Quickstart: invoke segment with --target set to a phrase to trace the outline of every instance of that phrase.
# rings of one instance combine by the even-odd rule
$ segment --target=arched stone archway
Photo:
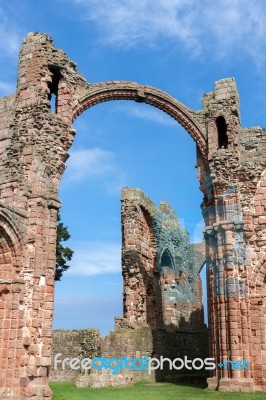
[[[131,100],[148,104],[160,109],[172,117],[183,126],[197,144],[200,150],[204,154],[206,154],[206,141],[205,130],[197,120],[196,112],[188,108],[165,92],[154,87],[142,85],[134,82],[104,82],[97,84],[90,85],[90,87],[87,94],[80,99],[78,105],[74,108],[72,118],[74,119],[83,112],[89,108],[99,103],[114,100]]]
[[[241,359],[250,362],[250,370],[227,370],[217,367],[209,385],[220,390],[266,390],[265,338],[255,325],[264,321],[264,316],[261,310],[265,295],[259,291],[255,300],[249,280],[255,265],[264,260],[260,270],[264,270],[266,248],[265,229],[265,182],[263,172],[266,166],[266,132],[260,128],[242,128],[240,124],[239,100],[235,80],[230,78],[216,82],[213,91],[204,95],[202,109],[198,111],[191,110],[161,90],[129,82],[106,82],[90,85],[77,70],[75,65],[62,50],[56,50],[50,37],[39,33],[30,33],[24,41],[20,53],[17,93],[0,100],[1,125],[0,130],[0,205],[6,216],[6,224],[12,227],[12,221],[16,222],[16,234],[21,239],[15,255],[8,247],[4,229],[0,229],[0,247],[4,268],[15,264],[19,280],[12,291],[2,291],[9,301],[0,300],[3,309],[8,313],[11,302],[15,302],[18,311],[6,325],[10,336],[5,334],[8,351],[2,354],[1,371],[5,369],[11,357],[15,357],[8,374],[8,378],[0,374],[0,393],[2,399],[50,399],[51,395],[47,378],[50,362],[51,348],[57,211],[60,207],[58,189],[70,148],[75,136],[71,123],[81,113],[90,107],[103,101],[123,99],[145,102],[166,112],[179,122],[196,142],[198,177],[204,198],[201,205],[206,227],[205,233],[208,279],[208,287],[211,354],[219,364],[229,359],[235,361]],[[219,120],[222,116],[226,130],[226,147],[219,145]],[[51,99],[55,96],[55,109],[51,111]]]

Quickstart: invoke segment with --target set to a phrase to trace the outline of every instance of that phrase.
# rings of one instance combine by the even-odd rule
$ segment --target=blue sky
[[[262,0],[57,0],[50,1],[44,0],[0,0],[0,96],[7,95],[15,91],[19,46],[28,32],[37,31],[51,34],[56,47],[64,49],[72,59],[78,63],[78,68],[89,82],[112,80],[130,80],[160,88],[195,110],[201,109],[201,99],[204,93],[213,90],[214,81],[227,77],[235,77],[240,95],[242,126],[266,126],[265,116],[266,102],[265,90],[266,84],[266,2]],[[122,286],[120,256],[120,188],[125,186],[142,188],[157,205],[162,200],[168,200],[177,211],[181,224],[185,225],[190,233],[192,241],[201,240],[202,218],[199,205],[202,198],[196,177],[195,161],[195,144],[183,128],[162,112],[147,105],[130,102],[111,102],[98,105],[84,113],[75,122],[77,134],[60,189],[60,196],[63,205],[61,215],[71,234],[69,245],[76,252],[70,269],[56,286],[54,328],[99,328],[103,335],[113,328],[113,316],[122,314]]]

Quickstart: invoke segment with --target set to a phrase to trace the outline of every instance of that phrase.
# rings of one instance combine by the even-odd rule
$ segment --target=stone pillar
[[[2,144],[0,192],[0,308],[2,312],[3,322],[0,332],[1,348],[0,395],[1,399],[51,399],[51,391],[48,385],[48,375],[50,363],[54,296],[54,285],[57,215],[60,204],[57,195],[59,180],[63,171],[68,149],[72,141],[68,125],[64,119],[51,110],[51,86],[52,74],[48,64],[55,58],[64,62],[67,57],[61,52],[53,51],[52,40],[45,34],[30,34],[24,42],[20,52],[17,92],[12,102],[12,108],[7,112],[4,107],[2,115],[6,117],[8,129],[5,129]]]
[[[51,399],[51,394],[47,382],[50,357],[56,234],[56,217],[59,207],[58,188],[75,132],[71,126],[72,120],[86,109],[103,101],[119,99],[142,100],[172,115],[189,133],[197,144],[200,188],[204,195],[202,206],[205,221],[206,251],[208,262],[209,317],[212,355],[221,362],[232,357],[233,361],[240,357],[250,361],[250,371],[217,370],[211,384],[220,390],[266,390],[265,306],[266,288],[266,158],[266,141],[265,130],[258,128],[241,128],[238,92],[233,78],[216,81],[214,91],[204,95],[202,111],[195,112],[158,89],[129,82],[105,82],[89,85],[63,51],[55,49],[50,36],[31,32],[24,41],[20,52],[17,93],[0,100],[0,314],[3,318],[0,333],[1,352],[0,393],[2,399]],[[132,204],[133,223],[128,225],[128,244],[124,243],[124,275],[127,282],[125,286],[125,313],[132,318],[160,326],[161,322],[157,310],[163,300],[153,296],[160,289],[156,255],[162,255],[164,240],[155,245],[153,228],[145,209]],[[165,219],[165,232],[173,229]],[[53,95],[55,100],[54,110],[51,103]],[[136,279],[135,270],[141,272]]]
[[[141,200],[145,197],[139,189],[124,189],[122,192],[122,270],[124,281],[124,316],[131,321],[143,322],[155,329],[158,309],[156,306],[158,294],[156,290],[158,285],[158,279],[156,279],[157,267],[155,261],[156,254],[153,229],[151,219]]]
[[[205,234],[208,259],[209,317],[212,356],[222,365],[228,360],[234,362],[238,360],[250,362],[250,372],[244,369],[230,368],[226,369],[217,367],[213,378],[209,379],[209,386],[222,391],[252,391],[262,386],[262,346],[260,333],[256,330],[256,338],[252,346],[252,320],[262,321],[261,308],[252,297],[252,291],[250,287],[252,268],[256,269],[256,263],[258,259],[255,254],[261,251],[262,247],[255,249],[254,244],[254,239],[258,233],[262,234],[261,227],[257,226],[255,234],[251,216],[261,215],[262,206],[255,201],[256,188],[260,202],[263,197],[264,190],[257,188],[265,160],[263,155],[260,159],[249,150],[256,151],[256,142],[260,136],[260,132],[244,130],[240,128],[240,117],[238,96],[235,84],[232,78],[216,82],[214,92],[206,94],[203,101],[203,107],[208,128],[208,164],[204,164],[199,156],[198,166],[200,172],[199,177],[204,194],[203,211],[206,226]]]

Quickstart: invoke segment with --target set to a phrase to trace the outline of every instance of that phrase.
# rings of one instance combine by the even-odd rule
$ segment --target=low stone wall
[[[65,365],[65,369],[62,369],[62,364],[58,363],[58,368],[54,370],[54,356],[61,353],[60,360],[64,360],[66,358],[78,358],[82,359],[88,357],[92,359],[99,356],[101,353],[101,338],[98,330],[94,329],[83,329],[81,330],[57,330],[53,331],[52,360],[52,364],[49,377],[50,381],[71,381],[75,382],[80,373],[80,370],[75,371],[71,369],[67,363]]]
[[[199,357],[204,358],[208,357],[208,342],[207,327],[204,332],[189,331],[178,332],[164,328],[153,330],[146,325],[140,323],[132,322],[124,318],[115,318],[115,331],[109,333],[105,338],[100,338],[99,332],[95,329],[67,331],[54,331],[53,336],[54,341],[52,351],[53,357],[57,354],[62,353],[60,359],[69,358],[92,358],[103,356],[109,359],[113,357],[119,359],[125,356],[131,360],[138,357],[144,358],[145,356],[159,358],[161,356],[172,359],[179,358],[184,358],[185,355],[191,359]],[[131,371],[124,368],[115,374],[110,370],[103,369],[99,371],[92,369],[85,371],[80,370],[72,371],[67,364],[66,369],[62,370],[61,365],[57,370],[51,369],[50,381],[75,381],[78,387],[95,387],[118,386],[126,386],[132,383],[140,381],[163,381],[174,382],[179,381],[183,371],[170,371],[166,364],[162,371],[156,370],[150,373],[146,370],[140,371]]]
[[[113,358],[120,359],[127,355],[127,359],[131,360],[138,357],[153,356],[153,338],[152,331],[149,327],[139,323],[132,322],[124,318],[115,318],[115,331],[110,333],[101,340],[101,354],[108,359]],[[98,371],[94,369],[89,370],[88,373],[81,373],[76,383],[78,387],[95,387],[118,386],[127,386],[135,382],[142,381],[155,381],[155,374],[153,373],[149,374],[147,370],[141,371],[131,371],[124,368],[114,375],[112,371],[104,369]]]

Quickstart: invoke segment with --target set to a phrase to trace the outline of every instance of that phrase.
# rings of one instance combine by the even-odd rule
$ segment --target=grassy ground
[[[224,393],[211,391],[199,387],[193,386],[178,385],[166,383],[149,384],[143,383],[138,383],[127,388],[111,388],[93,389],[87,388],[77,389],[73,383],[51,383],[50,386],[53,391],[53,400],[119,400],[193,400],[213,400],[217,399],[230,400],[262,400],[266,398],[264,393]]]

